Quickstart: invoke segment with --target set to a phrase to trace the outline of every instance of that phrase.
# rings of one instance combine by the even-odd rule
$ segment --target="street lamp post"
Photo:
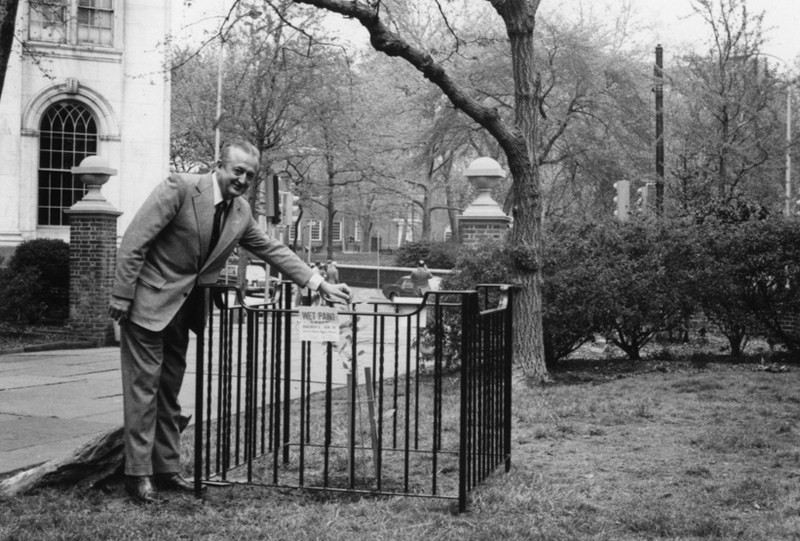
[[[215,164],[219,161],[220,153],[220,126],[222,111],[222,88],[223,74],[224,52],[224,47],[225,43],[224,34],[221,34],[220,39],[220,44],[218,56],[217,85],[216,107],[215,126],[214,160]]]
[[[785,159],[786,163],[785,170],[785,214],[787,217],[791,215],[791,205],[792,193],[791,172],[792,168],[791,159],[792,129],[792,113],[791,100],[792,96],[791,91],[793,81],[788,81],[786,88],[786,154]]]
[[[221,24],[219,33],[220,43],[218,57],[216,106],[215,129],[214,157],[215,163],[219,160],[221,137],[220,126],[222,114],[222,89],[224,65],[224,60],[225,56],[224,52],[227,34],[239,20],[245,17],[249,17],[256,20],[261,14],[261,12],[252,6],[247,12],[240,14],[232,20],[225,30],[225,24],[230,16],[229,12]]]

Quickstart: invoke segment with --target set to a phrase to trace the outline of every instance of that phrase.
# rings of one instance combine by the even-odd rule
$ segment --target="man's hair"
[[[221,149],[220,154],[220,161],[227,161],[230,156],[230,149],[235,147],[240,149],[259,159],[260,159],[260,152],[257,147],[248,141],[241,139],[237,139],[225,143]]]

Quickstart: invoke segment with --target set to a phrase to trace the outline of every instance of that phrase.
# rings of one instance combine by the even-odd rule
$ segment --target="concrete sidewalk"
[[[29,468],[52,459],[65,456],[93,437],[121,426],[123,422],[119,347],[46,351],[0,355],[0,474]],[[195,378],[194,355],[195,341],[191,334],[188,364],[180,399],[185,414],[193,414]],[[363,302],[382,297],[379,291],[363,289],[355,291],[356,300]]]
[[[122,405],[119,348],[106,348],[50,351],[31,353],[0,355],[0,474],[30,467],[67,454],[92,437],[122,425]]]

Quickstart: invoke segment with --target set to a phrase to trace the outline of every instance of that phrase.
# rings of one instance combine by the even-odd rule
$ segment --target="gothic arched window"
[[[68,225],[67,217],[63,211],[69,208],[82,198],[86,191],[82,184],[71,174],[71,167],[79,164],[86,156],[96,154],[98,137],[95,119],[87,107],[76,101],[66,100],[55,103],[46,110],[40,124],[39,160],[38,175],[38,224],[44,226],[55,226]]]

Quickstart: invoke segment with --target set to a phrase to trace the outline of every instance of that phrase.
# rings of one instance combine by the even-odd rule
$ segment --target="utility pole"
[[[655,163],[657,179],[656,180],[656,215],[660,216],[663,210],[664,188],[664,149],[663,126],[663,47],[659,44],[655,48],[656,59],[654,71],[655,81],[655,85],[654,89],[655,93],[656,125],[656,163]]]

